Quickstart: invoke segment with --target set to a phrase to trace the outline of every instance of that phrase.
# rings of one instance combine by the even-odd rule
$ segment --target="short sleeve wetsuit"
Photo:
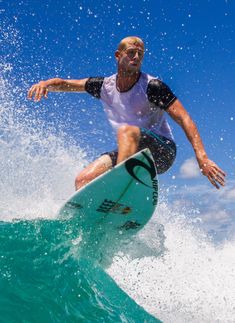
[[[90,77],[86,83],[85,90],[93,96],[101,100],[108,119],[116,132],[122,125],[133,125],[140,128],[141,134],[138,150],[140,150],[148,147],[153,155],[157,169],[159,174],[165,172],[172,164],[176,155],[176,147],[170,127],[165,117],[165,111],[177,98],[166,84],[160,80],[144,73],[140,73],[138,81],[127,91],[121,92],[117,89],[116,82],[117,74],[107,77]],[[105,153],[111,157],[114,167],[117,161],[117,150]]]

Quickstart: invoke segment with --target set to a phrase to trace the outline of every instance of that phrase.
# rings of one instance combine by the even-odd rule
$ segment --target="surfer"
[[[47,98],[49,92],[63,91],[70,92],[86,92],[101,100],[108,118],[117,135],[117,143],[118,149],[114,151],[104,153],[96,160],[85,168],[77,177],[75,181],[75,185],[77,190],[95,178],[140,150],[148,147],[153,155],[158,173],[159,174],[163,173],[169,169],[173,163],[176,155],[176,147],[170,127],[165,117],[165,112],[167,112],[173,120],[181,126],[194,150],[199,167],[201,171],[217,189],[225,185],[225,173],[213,161],[209,159],[205,150],[197,128],[194,122],[179,100],[167,85],[159,79],[141,71],[141,66],[144,55],[144,43],[139,37],[131,36],[121,40],[115,53],[115,57],[117,62],[117,73],[108,77],[93,77],[77,80],[66,80],[59,78],[55,78],[40,82],[32,86],[28,93],[28,98],[36,101],[40,101],[42,97]]]

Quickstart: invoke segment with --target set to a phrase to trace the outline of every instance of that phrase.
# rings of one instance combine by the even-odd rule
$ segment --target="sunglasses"
[[[142,59],[144,55],[144,51],[139,49],[133,48],[127,48],[123,50],[127,55],[128,57],[132,59],[133,58],[137,55],[135,54],[138,53],[139,58]]]

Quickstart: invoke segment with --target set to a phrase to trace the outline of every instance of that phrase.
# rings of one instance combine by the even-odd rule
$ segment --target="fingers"
[[[48,89],[45,87],[38,84],[36,84],[32,86],[28,92],[28,99],[32,99],[34,96],[34,101],[36,102],[40,101],[42,97],[47,98],[48,98]]]
[[[47,88],[45,89],[44,98],[46,98],[47,100],[48,96],[48,89]]]
[[[215,169],[215,170],[213,175],[215,180],[222,186],[226,185],[225,184],[225,176],[226,176],[225,172],[221,170],[221,169],[216,166]]]
[[[225,185],[225,176],[226,176],[225,172],[218,167],[213,161],[209,160],[207,160],[205,164],[204,162],[202,169],[202,173],[208,178],[212,185],[216,187],[218,190],[220,187]]]
[[[219,186],[224,186],[225,184],[225,182],[223,178],[219,178],[218,176],[211,176],[209,175],[207,176],[212,185],[216,187],[218,189],[221,187]]]
[[[216,182],[212,177],[208,176],[208,178],[212,185],[216,187],[216,189],[219,189],[220,188],[218,184]]]
[[[40,87],[39,86],[36,90],[35,97],[35,101],[40,101],[43,96],[45,96],[45,90],[47,89]]]
[[[209,180],[212,184],[213,185],[218,189],[221,187],[218,185],[224,186],[225,184],[225,178],[226,174],[220,169],[218,167],[214,167],[209,171],[207,176]]]
[[[220,173],[224,178],[226,175],[226,173],[216,165],[215,164],[215,168],[218,173]]]
[[[35,90],[35,85],[33,85],[28,92],[28,99],[32,99],[33,94]]]
[[[215,175],[215,179],[220,183],[220,185],[224,186],[225,184],[225,180],[224,176],[223,176],[218,173]]]
[[[41,97],[40,94],[40,87],[36,87],[34,98],[34,101],[40,101]]]

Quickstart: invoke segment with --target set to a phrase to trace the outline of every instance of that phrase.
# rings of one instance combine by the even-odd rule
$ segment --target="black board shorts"
[[[140,138],[138,149],[137,151],[147,148],[149,148],[153,156],[158,175],[167,171],[172,165],[175,159],[176,155],[176,144],[171,140],[167,138],[156,134],[150,130],[144,128],[140,128],[141,133]],[[114,150],[115,151],[106,152],[101,155],[109,155],[112,161],[113,168],[117,163],[118,151]]]

